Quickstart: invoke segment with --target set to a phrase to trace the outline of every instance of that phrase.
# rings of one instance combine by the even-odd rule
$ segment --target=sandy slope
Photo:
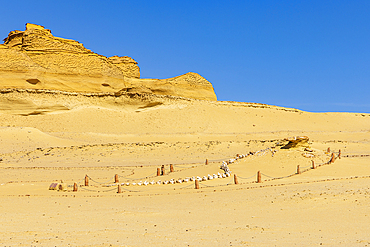
[[[312,113],[266,105],[231,102],[212,102],[169,97],[137,95],[105,96],[73,95],[27,92],[2,93],[0,103],[0,171],[0,204],[2,223],[0,229],[0,244],[7,246],[150,246],[305,246],[320,245],[365,246],[370,244],[370,238],[367,231],[370,214],[368,208],[370,200],[369,174],[370,150],[370,114]],[[199,190],[194,189],[194,182],[140,186],[122,186],[123,193],[118,194],[113,178],[116,173],[121,183],[165,180],[217,174],[222,161],[234,158],[236,154],[247,154],[263,150],[229,165],[232,173],[238,176],[239,184],[235,185],[232,177],[202,181]],[[308,135],[311,153],[302,148],[281,150],[285,137]],[[67,188],[65,192],[48,190],[49,184],[62,180]],[[342,157],[331,164],[325,164],[330,158],[331,153],[326,153],[328,146],[334,152],[342,151]],[[165,164],[166,175],[157,177],[156,169]],[[262,171],[263,183],[256,183],[256,171]],[[86,173],[91,178],[89,187],[82,186]],[[77,192],[71,192],[74,181],[81,186]],[[296,175],[297,164],[306,172]],[[311,170],[312,160],[321,167]],[[174,164],[175,172],[169,173],[169,164]],[[210,162],[206,166],[206,157]]]

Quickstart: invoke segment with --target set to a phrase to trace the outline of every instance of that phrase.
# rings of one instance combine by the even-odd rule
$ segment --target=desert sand
[[[75,92],[53,82],[53,88],[25,86],[0,85],[0,208],[1,212],[0,241],[1,246],[320,246],[370,246],[369,224],[370,218],[370,114],[352,113],[312,113],[289,108],[253,103],[227,102],[153,93],[145,91],[118,90],[119,93],[89,88]],[[226,163],[230,171],[226,172],[220,167]],[[163,168],[164,174],[157,174]],[[194,93],[204,92],[200,89]]]
[[[368,232],[370,192],[369,156],[370,152],[370,115],[354,113],[312,113],[291,109],[252,103],[220,102],[148,95],[95,96],[56,94],[41,92],[14,91],[1,94],[0,131],[1,168],[0,189],[2,219],[0,243],[6,246],[188,246],[301,246],[322,245],[364,246],[370,243]],[[195,189],[195,181],[163,184],[163,181],[175,180],[224,173],[220,168],[222,161],[234,160],[237,154],[246,156],[228,165],[231,171],[230,177],[201,181],[199,189]],[[284,149],[288,137],[309,136],[307,145]],[[60,183],[62,179],[65,191],[49,190],[50,183]],[[165,175],[157,176],[156,170],[165,165]],[[160,180],[162,184],[131,185]],[[256,183],[258,170],[262,173],[262,183]],[[334,163],[327,164],[333,151],[336,158]],[[84,186],[85,174],[89,177],[89,186]],[[73,183],[78,183],[78,190],[73,192]],[[297,174],[297,164],[304,173]],[[121,182],[122,193],[116,193]],[[234,184],[234,173],[238,179],[238,184]],[[174,171],[170,173],[170,164],[173,164]],[[312,170],[312,160],[317,167]],[[119,181],[114,183],[116,173]]]

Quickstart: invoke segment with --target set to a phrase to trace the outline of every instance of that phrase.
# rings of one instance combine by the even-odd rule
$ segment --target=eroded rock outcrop
[[[211,83],[196,73],[188,73],[177,77],[166,79],[140,79],[140,70],[135,60],[126,56],[121,57],[115,56],[109,58],[95,53],[86,48],[80,43],[76,41],[53,36],[50,30],[38,25],[27,23],[25,31],[12,31],[0,46],[0,88],[18,88],[45,89],[80,92],[125,92],[148,93],[164,95],[169,95],[199,99],[217,100]]]
[[[140,77],[140,70],[138,66],[136,61],[130,57],[126,56],[121,57],[117,56],[113,56],[108,58],[110,62],[116,66],[121,70],[125,77],[131,78],[135,78],[139,79]]]
[[[304,136],[295,136],[297,137],[285,138],[284,141],[286,141],[285,145],[281,148],[283,149],[300,148],[309,148],[309,142],[308,144],[309,138],[310,137]]]
[[[203,77],[196,73],[190,72],[173,78],[165,79],[145,79],[125,78],[125,82],[128,88],[121,90],[123,91],[148,93],[148,92],[159,95],[169,95],[189,98],[193,98],[205,100],[216,100],[216,96],[214,92],[211,84]]]

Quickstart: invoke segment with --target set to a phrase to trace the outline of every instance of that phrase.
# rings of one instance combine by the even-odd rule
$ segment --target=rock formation
[[[298,136],[296,137],[286,138],[283,140],[287,142],[282,148],[282,149],[299,148],[303,147],[304,148],[309,148],[309,142],[308,144],[309,138],[306,136]]]
[[[120,91],[124,91],[136,93],[149,93],[161,95],[169,95],[208,100],[216,100],[216,96],[214,92],[211,84],[204,78],[196,73],[190,72],[173,78],[165,79],[145,79],[125,78],[125,82],[128,87]]]
[[[125,77],[132,78],[140,78],[140,70],[138,66],[136,61],[130,57],[124,56],[125,57],[114,56],[107,59],[109,60],[109,61],[120,69]]]
[[[140,70],[135,60],[126,56],[122,57],[114,56],[109,58],[95,53],[87,49],[80,43],[76,41],[62,38],[54,37],[49,29],[45,29],[43,26],[26,23],[26,31],[12,31],[0,46],[0,88],[44,89],[65,91],[82,92],[124,92],[157,94],[209,100],[217,100],[211,83],[197,73],[189,73],[169,79],[140,79]]]

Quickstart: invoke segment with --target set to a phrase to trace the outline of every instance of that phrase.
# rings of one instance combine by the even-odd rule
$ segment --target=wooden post
[[[257,183],[262,183],[261,176],[261,174],[259,170],[257,173]]]
[[[339,148],[338,157],[340,160],[341,158],[341,150]]]
[[[74,183],[73,188],[73,192],[77,192],[78,188],[76,183]]]
[[[161,174],[162,176],[165,175],[165,169],[164,165],[162,165],[161,170]]]
[[[174,169],[173,164],[170,164],[170,172],[174,172]]]
[[[330,147],[328,147],[327,152],[328,153],[330,153]]]
[[[113,183],[119,183],[119,181],[118,174],[115,174],[115,182]]]
[[[85,175],[85,186],[89,186],[89,179],[87,175]]]
[[[118,189],[117,193],[122,193],[121,189],[121,185],[119,183],[118,185]]]
[[[335,159],[335,156],[333,152],[330,160],[330,163],[334,163]]]
[[[316,167],[314,161],[312,159],[312,169],[316,169]]]
[[[238,181],[237,176],[238,175],[234,174],[234,183],[237,184],[238,184]]]
[[[210,164],[209,163],[208,159],[206,159],[205,164],[206,165]]]
[[[157,176],[160,176],[161,175],[160,170],[160,168],[157,168]]]
[[[301,174],[300,167],[301,166],[297,165],[297,174]]]
[[[195,181],[195,189],[199,189],[199,182],[197,178]]]

